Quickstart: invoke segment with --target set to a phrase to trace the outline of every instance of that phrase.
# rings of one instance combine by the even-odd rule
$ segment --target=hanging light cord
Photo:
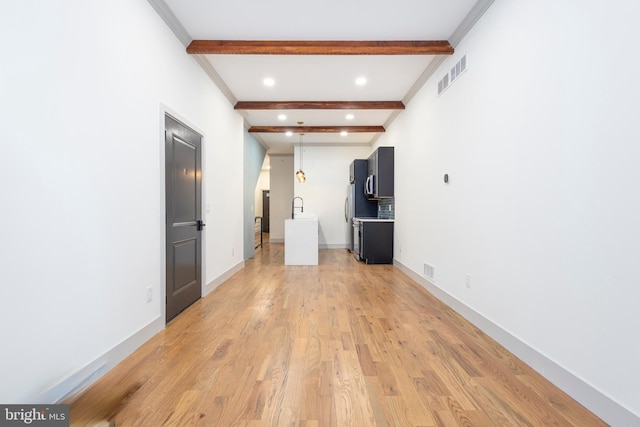
[[[299,183],[303,183],[306,182],[306,178],[305,174],[303,170],[303,137],[304,133],[302,133],[301,129],[302,121],[298,121],[298,125],[300,126],[300,133],[299,131],[300,139],[299,149],[300,155],[300,167],[298,171],[297,171],[295,175],[298,180]]]
[[[300,133],[300,169],[303,170],[303,133]]]

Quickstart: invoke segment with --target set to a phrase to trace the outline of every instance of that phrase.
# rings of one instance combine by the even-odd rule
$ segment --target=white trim
[[[233,107],[238,101],[224,81],[217,72],[205,55],[201,54],[194,54],[190,56],[192,56],[218,88],[228,100]]]
[[[38,397],[33,403],[43,404],[56,403],[66,400],[67,401],[84,390],[136,350],[164,328],[165,324],[163,316],[157,318],[134,334],[73,374],[69,375],[58,383],[42,393]]]
[[[319,245],[319,249],[345,249],[349,246],[345,243],[332,244],[324,243],[320,243]]]
[[[489,7],[493,4],[494,0],[479,0],[454,31],[448,39],[451,45],[455,48],[483,15]],[[447,55],[436,55],[429,64],[401,101],[407,106],[415,95],[421,90],[424,85],[447,59]],[[385,124],[385,128],[389,127],[393,118],[392,118]]]
[[[184,46],[187,47],[191,43],[192,39],[188,32],[173,13],[164,0],[147,0],[150,4]]]
[[[439,68],[442,63],[448,58],[443,55],[438,55],[440,56],[435,56],[414,84],[410,89],[402,100],[406,107],[413,98],[422,88],[425,84],[431,77]]]
[[[150,4],[164,21],[168,27],[182,44],[187,47],[191,44],[192,38],[185,28],[169,7],[164,0],[147,0]],[[216,85],[229,101],[234,106],[238,101],[226,84],[211,64],[205,55],[201,54],[190,55],[201,67],[209,77]]]
[[[245,267],[245,261],[243,260],[207,284],[203,290],[203,297],[207,295],[217,288],[220,285],[230,278],[235,274],[240,271]]]
[[[335,244],[319,243],[318,248],[321,249],[345,249],[348,247],[347,244]],[[284,243],[284,238],[270,238],[268,243],[276,243],[274,244]]]
[[[481,314],[477,312],[444,290],[400,262],[394,259],[394,266],[404,273],[466,319],[484,332],[540,374],[610,425],[619,426],[640,426],[640,418],[605,394],[584,380],[576,376],[543,354]]]
[[[479,0],[473,7],[463,20],[453,32],[448,39],[451,45],[455,48],[462,40],[494,2],[494,0]]]

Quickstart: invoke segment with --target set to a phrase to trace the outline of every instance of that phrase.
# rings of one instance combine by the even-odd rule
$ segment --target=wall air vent
[[[428,279],[433,282],[435,271],[435,267],[425,262],[423,265],[423,275]]]
[[[449,83],[449,76],[447,73],[438,83],[438,95],[440,95],[448,87]]]
[[[466,53],[451,69],[449,73],[445,74],[442,79],[438,83],[438,95],[440,95],[450,86],[451,86],[456,79],[467,70],[467,64]]]

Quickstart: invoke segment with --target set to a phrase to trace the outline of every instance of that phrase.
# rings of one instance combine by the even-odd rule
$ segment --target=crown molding
[[[164,0],[148,0],[148,2],[156,11],[184,46],[186,47],[192,42],[192,38],[187,31],[174,14]]]

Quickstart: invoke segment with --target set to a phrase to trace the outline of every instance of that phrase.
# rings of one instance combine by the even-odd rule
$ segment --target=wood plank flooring
[[[413,426],[602,426],[607,425],[564,394],[393,266],[358,264],[346,250],[320,250],[320,266],[283,266],[283,244],[265,244],[241,271],[175,319],[160,333],[71,402],[71,425],[162,426],[296,426],[303,427],[348,426],[360,427]]]

